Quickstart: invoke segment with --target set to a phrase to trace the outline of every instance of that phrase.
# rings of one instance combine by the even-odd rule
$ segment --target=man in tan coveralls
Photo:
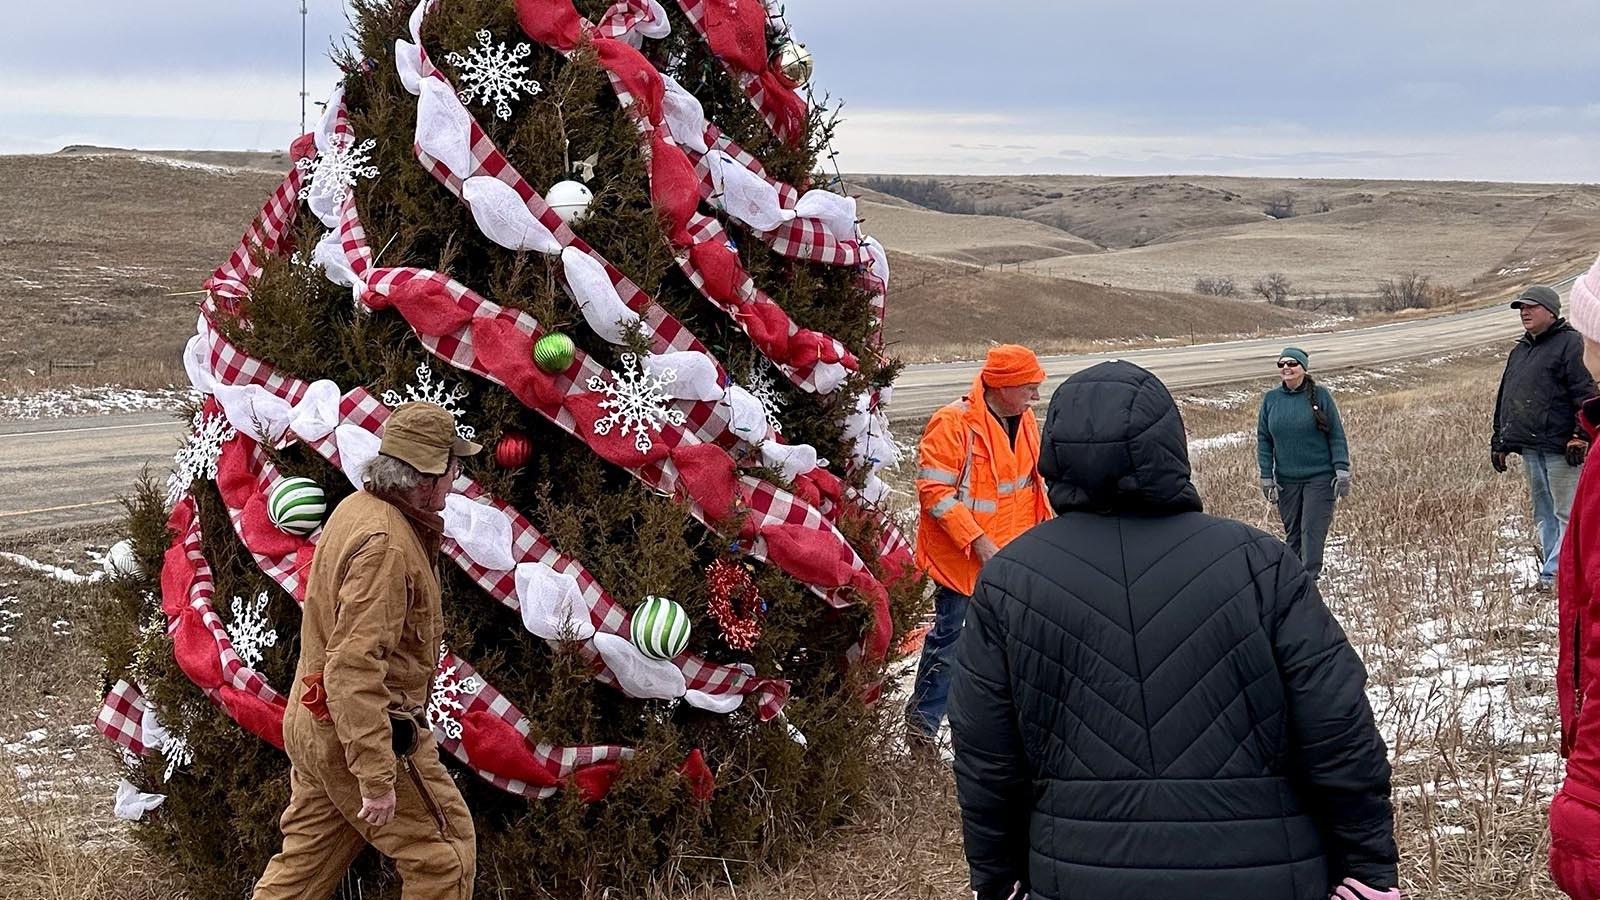
[[[479,453],[481,446],[457,437],[452,415],[433,403],[408,403],[396,408],[384,427],[379,454],[364,471],[365,490],[343,500],[326,522],[314,555],[303,610],[301,653],[284,725],[285,746],[291,761],[291,801],[281,820],[284,843],[255,887],[254,900],[325,900],[366,843],[396,861],[406,900],[469,900],[475,875],[475,831],[466,805],[440,759],[425,713],[442,637],[441,589],[436,563],[442,536],[442,510],[462,457]]]

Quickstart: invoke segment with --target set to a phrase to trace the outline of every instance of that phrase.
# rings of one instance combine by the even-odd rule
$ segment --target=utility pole
[[[307,28],[306,23],[307,9],[306,0],[300,0],[300,12],[302,19],[302,89],[300,93],[301,105],[300,134],[304,134],[306,130],[306,106],[308,95],[306,88],[306,54]]]

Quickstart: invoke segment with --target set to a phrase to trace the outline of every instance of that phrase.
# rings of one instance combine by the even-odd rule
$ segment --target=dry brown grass
[[[1312,321],[1310,316],[1255,301],[1118,288],[1010,271],[984,270],[891,251],[892,286],[885,328],[891,352],[910,362],[981,358],[990,342],[1022,342],[1042,353],[1072,353],[1270,333],[1292,329]]]
[[[0,156],[0,373],[0,392],[52,384],[119,383],[131,386],[158,386],[182,377],[177,361],[196,314],[197,296],[171,296],[199,289],[206,276],[232,252],[246,226],[281,176],[258,169],[181,168],[148,158],[124,155]],[[95,370],[49,373],[51,361],[96,362]]]

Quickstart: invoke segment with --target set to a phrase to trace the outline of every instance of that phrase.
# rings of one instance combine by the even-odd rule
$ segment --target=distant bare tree
[[[1428,309],[1438,305],[1453,292],[1432,285],[1428,276],[1413,272],[1381,282],[1377,285],[1378,307],[1380,311],[1391,312],[1412,309]]]
[[[1275,219],[1287,219],[1296,216],[1294,197],[1287,192],[1283,192],[1265,201],[1264,206],[1264,212],[1269,216]]]
[[[1199,278],[1195,281],[1193,291],[1198,294],[1213,296],[1231,297],[1237,295],[1237,290],[1234,280],[1231,276],[1208,276]]]
[[[1257,279],[1253,286],[1253,291],[1268,302],[1280,306],[1285,305],[1292,292],[1292,285],[1288,277],[1282,273],[1274,272]]]

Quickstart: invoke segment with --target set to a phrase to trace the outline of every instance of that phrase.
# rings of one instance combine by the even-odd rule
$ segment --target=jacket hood
[[[1057,513],[1076,511],[1162,515],[1201,510],[1202,504],[1192,483],[1185,430],[1177,406],[1163,383],[1148,371],[1131,363],[1116,361],[1097,364],[1068,378],[1052,395],[1042,433],[1039,471],[1047,484],[1050,503]]]

